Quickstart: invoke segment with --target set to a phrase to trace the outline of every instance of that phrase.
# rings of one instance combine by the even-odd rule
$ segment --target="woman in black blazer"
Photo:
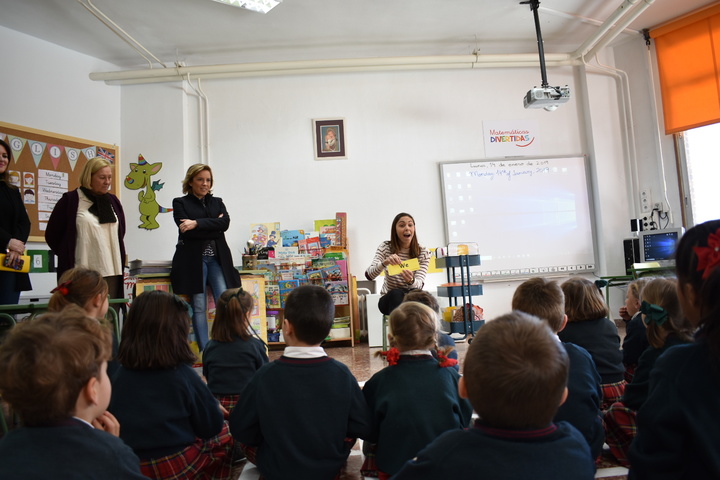
[[[25,249],[25,243],[29,235],[31,226],[28,215],[18,188],[10,183],[8,171],[12,160],[12,149],[5,141],[0,140],[0,238],[1,248],[0,253],[5,253],[8,260],[8,267],[20,267],[21,256]],[[0,271],[0,305],[7,304],[17,304],[21,291],[31,290],[29,275],[25,273],[6,271]]]
[[[241,284],[239,274],[234,266],[231,252],[226,241],[224,233],[229,227],[230,219],[222,199],[215,197],[211,194],[213,179],[211,167],[203,164],[194,164],[188,170],[182,184],[185,196],[173,199],[173,211],[174,219],[179,228],[179,236],[172,264],[171,281],[174,293],[190,295],[193,312],[192,319],[193,327],[199,350],[202,351],[208,340],[206,285],[210,285],[215,301],[227,288],[238,288]]]

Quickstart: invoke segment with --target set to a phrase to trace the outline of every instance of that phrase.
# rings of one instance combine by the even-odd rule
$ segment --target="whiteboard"
[[[595,271],[596,251],[591,189],[585,156],[568,157],[501,159],[467,162],[439,163],[447,238],[448,243],[477,243],[481,257],[481,266],[472,268],[472,276],[484,280],[494,280],[574,273],[587,273]]]

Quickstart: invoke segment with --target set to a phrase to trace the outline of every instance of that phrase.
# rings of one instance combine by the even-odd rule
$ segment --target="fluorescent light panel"
[[[279,4],[283,0],[214,0],[214,1],[225,4],[229,5],[243,8],[258,12],[265,14],[266,13]]]

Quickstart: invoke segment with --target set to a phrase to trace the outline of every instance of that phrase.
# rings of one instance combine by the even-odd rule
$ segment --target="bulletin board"
[[[594,272],[596,268],[596,241],[590,177],[585,156],[482,160],[467,162],[440,163],[440,172],[448,242],[477,243],[482,265],[473,268],[472,276],[487,280],[500,280],[548,275],[552,276]]]
[[[25,206],[31,221],[30,241],[44,242],[44,231],[53,208],[63,193],[74,190],[80,186],[80,174],[87,161],[97,156],[102,156],[115,165],[119,162],[119,147],[111,145],[7,123],[0,121],[0,137],[11,146],[13,159],[8,168],[11,182],[20,188]],[[111,192],[120,197],[120,176],[116,170],[113,174],[114,178]]]

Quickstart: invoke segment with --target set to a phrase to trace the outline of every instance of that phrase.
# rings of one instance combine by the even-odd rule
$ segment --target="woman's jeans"
[[[226,283],[220,263],[215,256],[203,256],[203,293],[192,294],[192,306],[193,310],[192,323],[195,336],[200,352],[202,352],[208,341],[207,305],[206,286],[210,284],[215,302],[226,289]]]

